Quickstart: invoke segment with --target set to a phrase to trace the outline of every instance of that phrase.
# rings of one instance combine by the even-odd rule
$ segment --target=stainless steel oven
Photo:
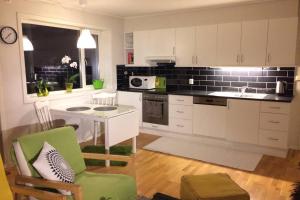
[[[164,125],[168,125],[169,122],[168,117],[168,95],[156,94],[149,94],[145,93],[144,95],[143,93],[143,122],[158,124]]]

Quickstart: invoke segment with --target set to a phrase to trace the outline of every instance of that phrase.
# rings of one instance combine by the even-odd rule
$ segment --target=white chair
[[[92,102],[93,104],[109,106],[115,106],[116,102],[116,93],[112,93],[102,92],[104,93],[100,93],[94,94],[92,96]],[[101,135],[101,123],[96,121],[94,121],[94,145],[98,144],[97,143],[97,139],[98,131],[100,132],[100,137]]]
[[[38,119],[43,131],[49,130],[50,129],[57,128],[59,127],[55,127],[52,118],[50,111],[50,106],[49,101],[36,101],[34,104],[35,109],[37,116]],[[77,130],[79,126],[76,124],[66,124],[66,126],[71,126],[76,130]]]
[[[38,119],[43,131],[48,130],[54,128],[54,124],[52,118],[49,108],[49,102],[47,101],[41,102],[43,101],[38,101],[34,103],[35,110],[37,115]]]

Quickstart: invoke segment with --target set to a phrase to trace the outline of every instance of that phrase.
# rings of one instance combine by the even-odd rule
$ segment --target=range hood
[[[151,65],[168,64],[175,64],[176,58],[175,60],[175,56],[149,56],[145,57],[147,63],[149,63]]]

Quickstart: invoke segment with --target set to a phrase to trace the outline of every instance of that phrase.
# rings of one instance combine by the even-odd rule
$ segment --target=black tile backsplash
[[[295,67],[282,67],[277,70],[277,67],[259,68],[255,68],[255,70],[247,70],[241,68],[229,69],[224,70],[224,68],[196,67],[187,67],[183,68],[179,67],[170,67],[166,66],[160,67],[126,67],[123,65],[117,65],[117,82],[118,88],[124,88],[129,87],[129,75],[149,75],[162,76],[167,78],[167,89],[172,90],[192,90],[215,91],[234,91],[238,92],[244,86],[248,87],[247,92],[258,93],[268,93],[272,94],[275,93],[276,81],[287,81],[288,85],[288,94],[293,94]],[[194,84],[189,86],[188,82],[189,77],[194,79]]]

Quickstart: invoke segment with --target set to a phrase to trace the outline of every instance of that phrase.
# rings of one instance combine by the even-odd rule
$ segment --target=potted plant
[[[69,93],[71,93],[73,88],[73,85],[76,80],[79,76],[79,73],[78,73],[71,75],[69,73],[69,69],[72,68],[77,69],[77,67],[78,67],[76,62],[71,62],[71,58],[69,56],[65,55],[62,59],[61,62],[63,66],[67,68],[67,75],[65,84],[66,88],[66,92]]]
[[[47,96],[49,95],[48,84],[49,83],[45,80],[41,79],[42,80],[37,81],[37,95],[38,97]]]

